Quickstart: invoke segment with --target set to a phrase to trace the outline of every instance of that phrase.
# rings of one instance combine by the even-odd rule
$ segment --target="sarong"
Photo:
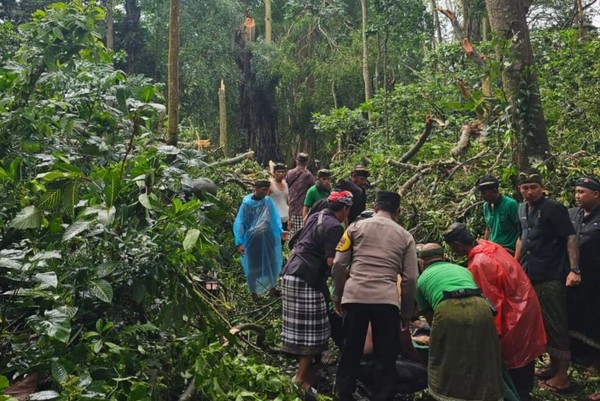
[[[291,227],[288,223],[288,227],[290,228],[290,237],[292,236],[298,231],[303,228],[304,222],[303,224],[303,219],[302,215],[292,215],[291,218]]]
[[[551,357],[566,360],[570,360],[571,356],[570,347],[570,342],[568,332],[568,324],[566,304],[565,286],[563,282],[555,280],[533,284],[533,286],[539,300],[547,338],[547,345],[546,350]]]
[[[442,301],[437,307],[434,313],[430,339],[428,374],[429,393],[438,401],[462,401],[466,400],[497,401],[503,399],[503,387],[501,354],[499,342],[491,311],[485,300],[480,297],[469,297]]]
[[[600,310],[600,277],[591,274],[588,276],[583,276],[581,285],[567,288],[567,305],[569,325],[569,335],[586,345],[593,348],[591,351],[597,355],[600,353],[600,313],[597,312]],[[586,352],[590,349],[585,349]]]
[[[314,355],[326,350],[330,332],[330,326],[325,297],[320,291],[314,289],[301,279],[293,276],[287,275],[283,277],[281,285],[283,306],[282,315],[282,351],[296,355]]]

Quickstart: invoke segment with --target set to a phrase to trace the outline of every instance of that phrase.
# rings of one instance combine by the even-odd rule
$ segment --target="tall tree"
[[[362,22],[361,26],[362,36],[362,48],[363,52],[362,59],[362,70],[364,85],[364,90],[365,100],[369,100],[372,96],[372,90],[370,73],[369,66],[368,44],[367,41],[367,0],[360,0],[361,6],[361,12]]]
[[[255,20],[248,12],[243,27],[237,31],[235,36],[238,49],[238,65],[243,76],[243,81],[240,88],[240,128],[246,135],[247,145],[256,152],[256,160],[265,166],[271,160],[280,160],[276,131],[276,112],[274,106],[276,80],[267,79],[262,82],[257,82],[254,64],[258,58],[253,61],[253,53],[251,45],[255,38]],[[268,62],[263,58],[260,62]]]
[[[137,70],[137,65],[139,62],[140,54],[143,47],[143,42],[141,28],[140,26],[141,10],[138,0],[125,0],[125,5],[126,15],[123,29],[125,38],[124,39],[124,45],[127,55],[127,72],[132,73]]]
[[[170,0],[169,29],[168,81],[168,131],[167,144],[177,146],[178,140],[178,126],[179,88],[179,62],[180,40],[179,18],[180,10],[180,0]]]
[[[106,47],[114,51],[114,18],[113,14],[114,8],[113,0],[106,0],[105,4],[106,12]]]
[[[497,49],[500,57],[504,59],[502,63],[502,78],[504,90],[510,106],[510,121],[515,134],[515,161],[518,167],[522,169],[530,166],[532,159],[543,159],[549,155],[550,148],[546,130],[544,116],[532,49],[526,17],[527,10],[522,0],[486,0],[490,23],[493,31],[501,40]]]

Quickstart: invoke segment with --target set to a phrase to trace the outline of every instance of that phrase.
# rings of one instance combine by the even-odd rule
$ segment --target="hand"
[[[400,328],[402,332],[403,332],[409,329],[410,325],[410,321],[409,319],[401,318],[400,323]]]
[[[569,287],[576,286],[580,284],[581,282],[581,275],[573,272],[570,272],[567,277],[566,282],[566,286]]]
[[[342,316],[342,310],[341,301],[334,301],[334,309],[337,315]]]
[[[281,237],[283,241],[288,241],[290,238],[290,232],[288,231],[283,231]]]
[[[240,245],[237,247],[237,251],[240,256],[243,256],[245,253],[245,249],[244,245]]]

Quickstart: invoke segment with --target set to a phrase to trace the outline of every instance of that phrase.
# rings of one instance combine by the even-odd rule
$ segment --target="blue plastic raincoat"
[[[243,245],[246,253],[240,258],[246,278],[249,291],[254,294],[260,294],[275,288],[282,266],[282,249],[281,236],[283,231],[280,217],[271,198],[267,196],[260,200],[255,200],[250,193],[244,197],[235,220],[233,228],[236,246]]]

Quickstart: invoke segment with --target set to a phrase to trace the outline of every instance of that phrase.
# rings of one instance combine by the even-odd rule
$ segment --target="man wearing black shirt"
[[[585,345],[585,351],[587,355],[591,355],[591,368],[599,369],[600,365],[600,316],[598,312],[600,305],[600,183],[595,177],[584,177],[575,181],[575,197],[577,206],[568,210],[579,242],[581,281],[581,285],[567,289],[569,325],[569,333],[572,338],[576,339]],[[600,400],[600,392],[588,397],[592,400]]]
[[[353,203],[348,216],[348,224],[353,223],[356,219],[366,208],[366,193],[365,188],[367,185],[367,180],[369,176],[369,171],[363,165],[357,165],[351,172],[350,178],[341,180],[336,184],[335,189],[338,190],[347,190],[351,192],[353,196]]]
[[[521,236],[517,241],[515,258],[519,261],[530,279],[539,299],[548,341],[546,350],[552,359],[550,369],[536,372],[537,376],[544,380],[541,385],[551,391],[558,393],[565,392],[571,388],[567,372],[571,356],[568,333],[565,287],[577,286],[581,280],[579,266],[579,251],[576,236],[566,207],[554,200],[545,197],[541,177],[538,172],[521,172],[518,177],[519,190],[526,201],[519,206],[519,215],[522,226]]]

